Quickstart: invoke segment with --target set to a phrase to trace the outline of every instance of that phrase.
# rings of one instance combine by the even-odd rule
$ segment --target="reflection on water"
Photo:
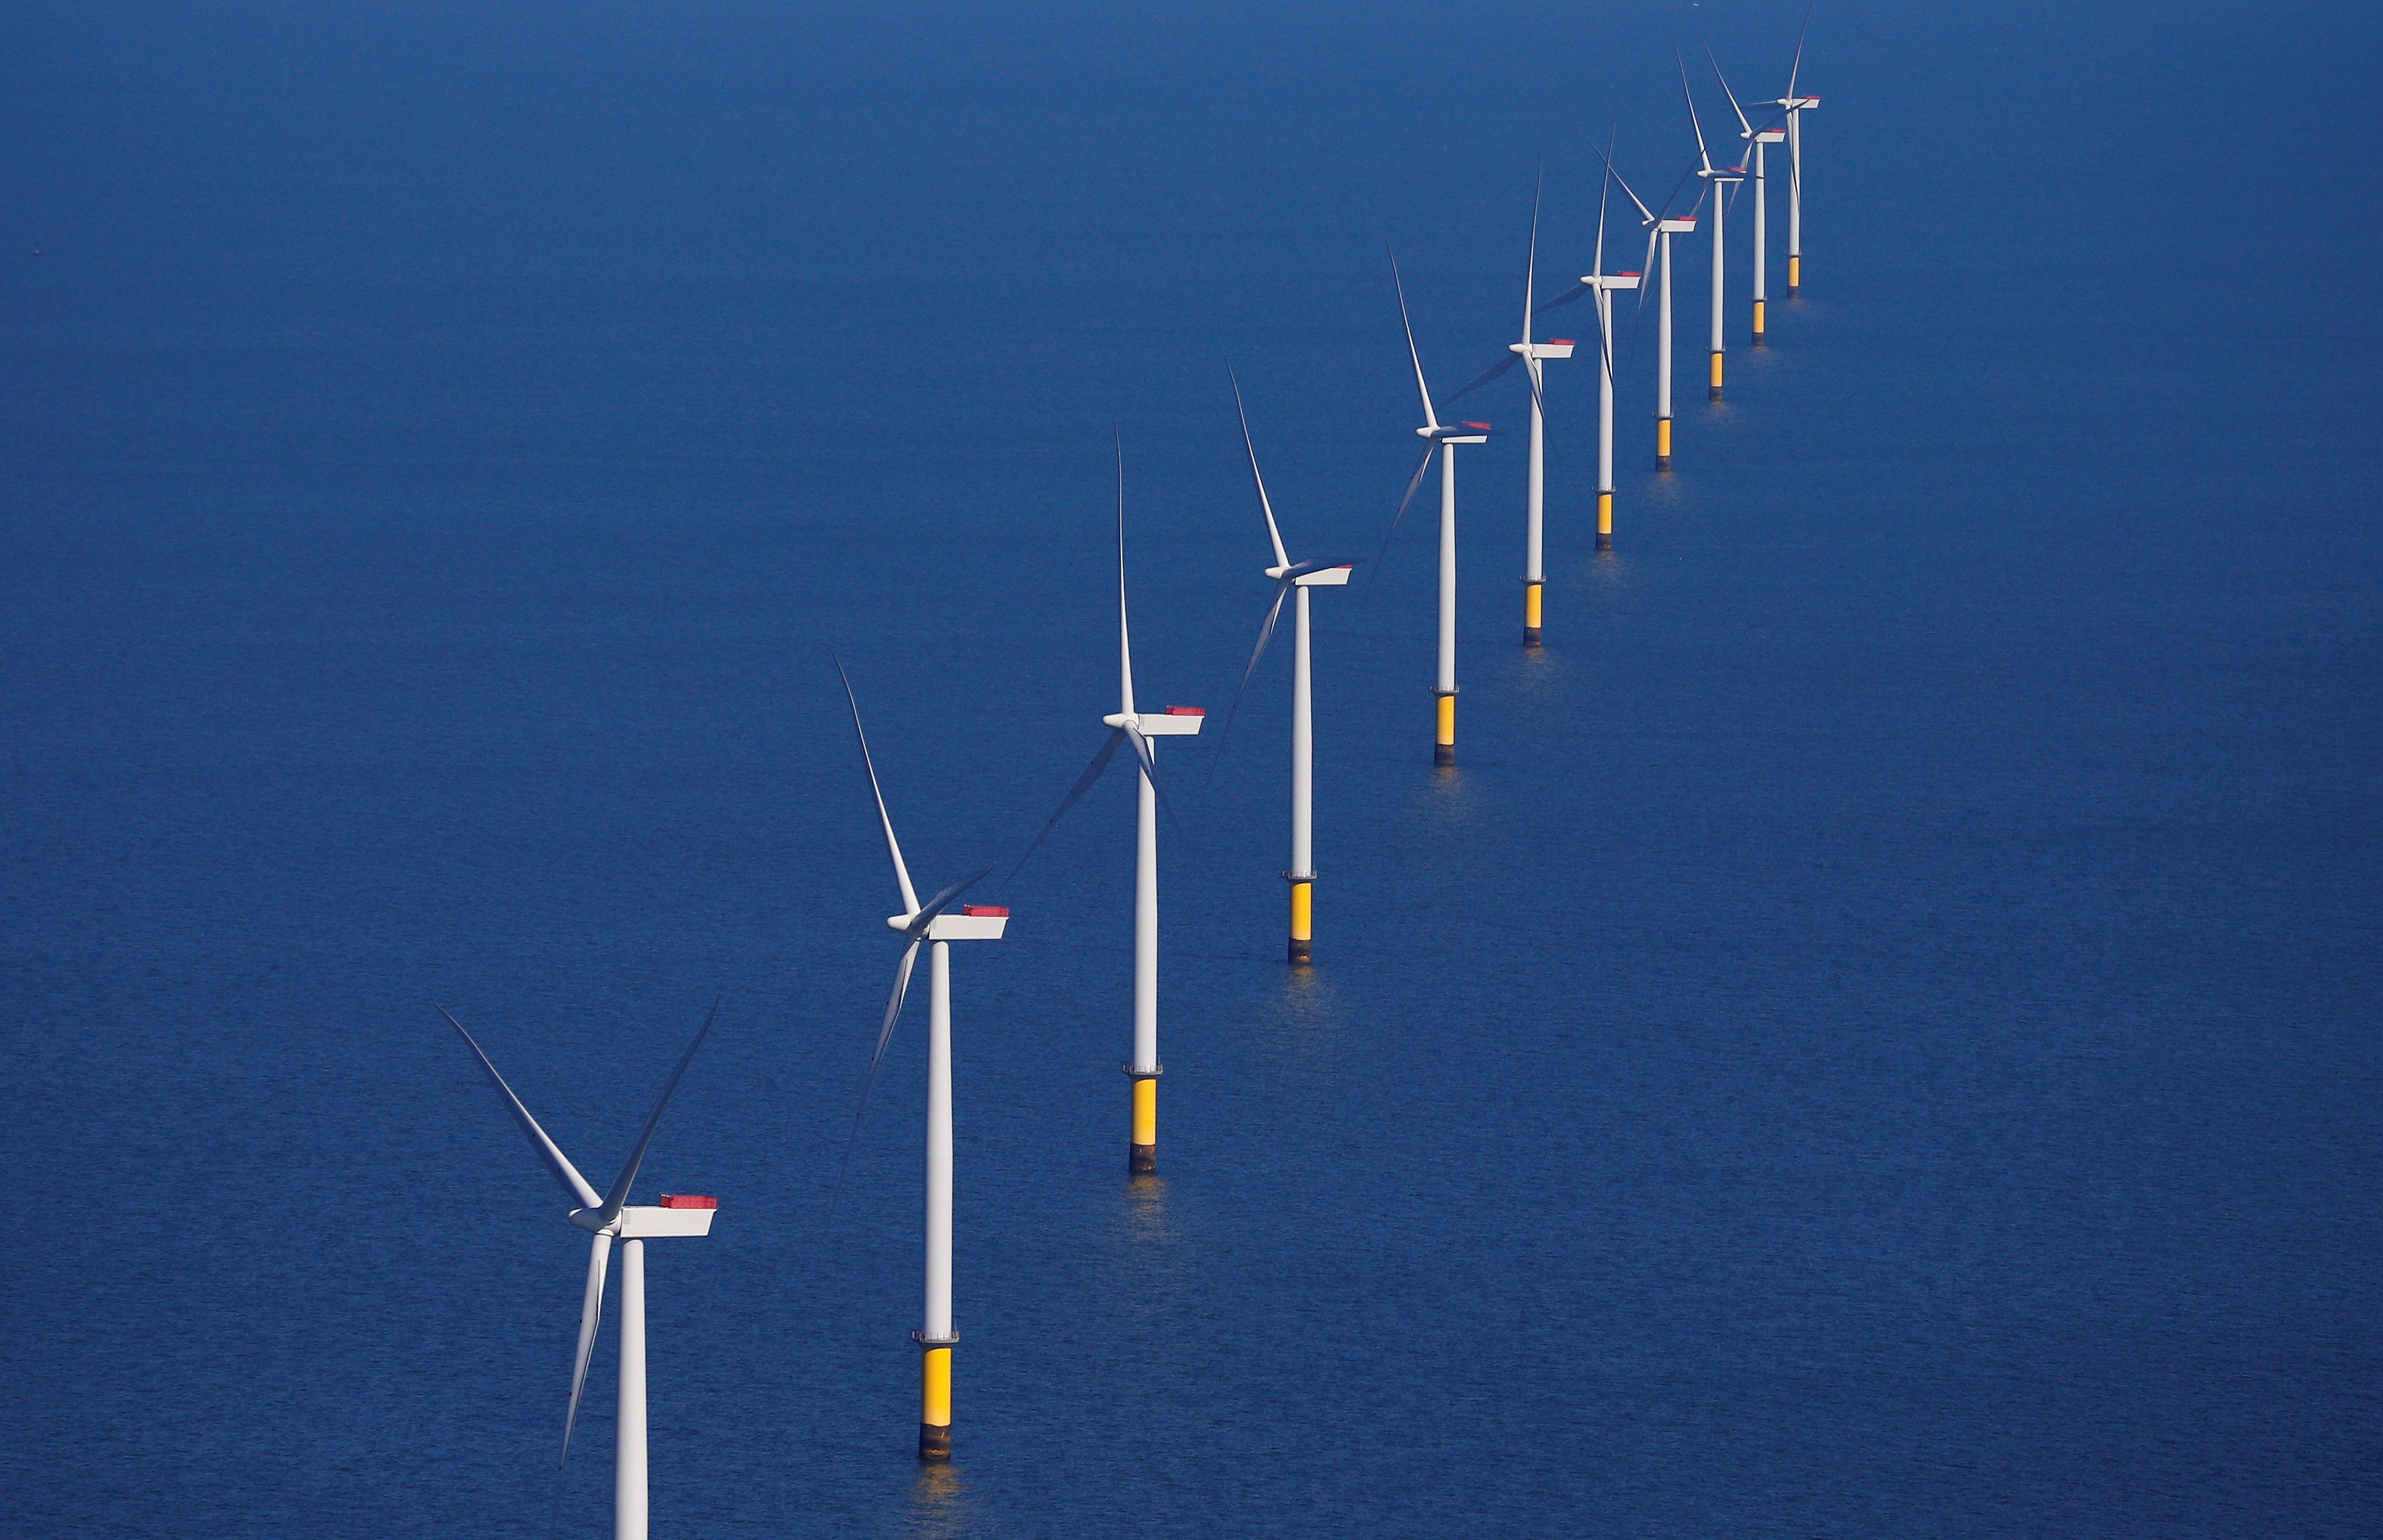
[[[1340,990],[1329,972],[1319,973],[1312,967],[1287,971],[1278,987],[1279,1019],[1286,1042],[1296,1049],[1302,1061],[1328,1062],[1347,1051],[1347,1017],[1340,998]]]
[[[908,1533],[918,1540],[950,1540],[966,1531],[969,1515],[967,1490],[957,1470],[947,1464],[923,1465],[912,1486]]]
[[[1107,1263],[1113,1308],[1121,1319],[1145,1327],[1162,1326],[1179,1318],[1185,1305],[1186,1266],[1179,1217],[1170,1201],[1167,1179],[1154,1174],[1134,1174],[1120,1191],[1112,1213]]]
[[[1167,1185],[1163,1177],[1143,1172],[1130,1177],[1118,1209],[1119,1228],[1124,1238],[1145,1245],[1167,1242],[1173,1235],[1167,1203]]]

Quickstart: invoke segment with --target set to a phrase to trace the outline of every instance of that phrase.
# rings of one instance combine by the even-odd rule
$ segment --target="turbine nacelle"
[[[1287,581],[1293,586],[1303,587],[1348,585],[1354,563],[1343,564],[1303,571],[1297,568],[1271,567],[1266,569],[1266,575],[1271,580],[1280,583]]]
[[[1508,344],[1509,351],[1534,360],[1567,359],[1573,356],[1574,343],[1573,339],[1553,339],[1544,342]]]
[[[938,942],[1003,939],[1009,912],[1006,906],[969,905],[936,914],[921,933],[924,940]],[[886,924],[895,930],[908,933],[917,923],[918,914],[914,912],[887,918]]]
[[[1775,105],[1790,112],[1818,109],[1821,100],[1816,96],[1801,96],[1797,97],[1784,97],[1773,102],[1760,104],[1766,105]]]
[[[1111,714],[1103,719],[1104,724],[1114,729],[1130,729],[1145,738],[1174,735],[1195,735],[1200,732],[1204,717],[1204,708],[1189,707],[1168,707],[1159,713]]]
[[[1656,228],[1660,234],[1680,234],[1692,233],[1697,227],[1698,220],[1693,216],[1683,217],[1672,216],[1656,220]]]
[[[1491,430],[1488,423],[1462,423],[1462,424],[1419,427],[1415,431],[1418,436],[1440,444],[1484,444]]]
[[[1634,271],[1609,275],[1590,275],[1582,277],[1579,281],[1583,287],[1609,290],[1635,290],[1640,286],[1642,275]]]
[[[1784,142],[1786,137],[1785,130],[1777,129],[1768,129],[1757,131],[1750,135],[1742,133],[1741,139],[1750,139],[1752,142],[1762,144],[1775,144]]]
[[[681,1198],[655,1206],[626,1206],[607,1225],[600,1210],[574,1210],[569,1217],[573,1225],[596,1234],[628,1239],[708,1236],[717,1208],[716,1200]]]

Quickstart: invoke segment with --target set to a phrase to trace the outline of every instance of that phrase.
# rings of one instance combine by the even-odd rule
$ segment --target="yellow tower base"
[[[1613,494],[1609,490],[1600,490],[1598,495],[1598,523],[1596,548],[1600,551],[1610,551],[1612,548],[1612,511]]]
[[[1792,255],[1788,258],[1787,270],[1787,292],[1792,297],[1797,293],[1800,286],[1800,256]]]
[[[1658,438],[1656,461],[1656,468],[1661,471],[1669,471],[1672,467],[1672,433],[1673,420],[1668,417],[1658,418]]]
[[[921,1361],[921,1421],[920,1434],[920,1459],[932,1461],[949,1460],[951,1454],[951,1349],[947,1346],[923,1346]]]
[[[1306,966],[1312,962],[1312,881],[1294,878],[1290,883],[1290,900],[1289,961],[1292,966]]]
[[[1709,400],[1722,400],[1723,386],[1723,368],[1724,353],[1719,350],[1710,353]]]
[[[1440,766],[1452,766],[1455,761],[1455,696],[1452,692],[1440,694],[1438,698],[1437,731],[1435,762]]]
[[[1765,302],[1759,298],[1752,301],[1752,344],[1757,347],[1765,346]]]
[[[1525,581],[1525,610],[1524,631],[1524,645],[1528,648],[1541,646],[1543,584]]]
[[[1154,1174],[1157,1117],[1156,1078],[1142,1076],[1132,1080],[1132,1131],[1129,1170],[1137,1174]]]

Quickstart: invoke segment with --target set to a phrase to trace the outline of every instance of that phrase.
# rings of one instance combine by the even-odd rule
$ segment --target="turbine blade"
[[[1578,285],[1555,299],[1541,304],[1538,308],[1540,314],[1569,305],[1591,292],[1592,289],[1586,285]]]
[[[1500,377],[1513,366],[1524,355],[1509,352],[1502,361],[1493,364],[1451,396],[1450,400],[1451,405],[1474,390]]]
[[[1743,134],[1750,142],[1754,130],[1752,125],[1746,117],[1741,106],[1719,68],[1710,49],[1708,45],[1705,49],[1709,63],[1741,124]]]
[[[1598,307],[1601,362],[1606,380],[1612,377],[1614,353],[1611,316],[1612,302],[1611,292],[1608,291],[1600,296]]]
[[[575,1200],[582,1208],[600,1207],[601,1197],[568,1160],[533,1117],[470,1034],[442,1005],[436,1007],[464,1040],[493,1085],[505,1099],[508,1108],[541,1159],[570,1199]]]
[[[906,912],[917,906],[916,895],[894,832],[861,722],[852,684],[839,657],[830,648],[830,655],[847,696],[856,733],[863,757]]]
[[[1594,251],[1593,272],[1602,277],[1602,252],[1611,185],[1611,173],[1609,168],[1606,179],[1601,182],[1598,222],[1596,231]]]
[[[907,996],[907,991],[921,940],[913,938],[900,956],[891,996],[865,1077],[846,1145],[839,1160],[834,1195],[840,1194],[875,1079]]]
[[[1664,202],[1658,218],[1669,216],[1669,211],[1675,202],[1678,194],[1696,175],[1696,168],[1692,167],[1684,172]],[[1702,195],[1700,191],[1697,205],[1692,205],[1689,217],[1694,216],[1696,206],[1700,206]]]
[[[1237,378],[1228,362],[1229,378],[1231,383],[1241,426],[1243,435],[1253,482],[1266,523],[1271,544],[1278,565],[1288,566],[1289,561],[1258,464]]]
[[[1142,770],[1152,785],[1155,801],[1179,836],[1189,839],[1188,833],[1178,817],[1163,782],[1155,770],[1154,758],[1147,740],[1142,733],[1132,728],[1121,729],[1132,744]]]
[[[1124,729],[1118,728],[1112,732],[1043,828],[1021,854],[1004,881],[1005,884],[1014,880],[1025,863],[1062,819],[1102,776],[1124,738]]]
[[[607,1274],[613,1238],[609,1235],[596,1235],[592,1240],[564,1434],[558,1463],[558,1473],[566,1464],[579,1407],[599,1331]]]
[[[1791,68],[1791,75],[1786,98],[1791,101],[1797,99],[1796,87],[1800,67],[1800,61],[1811,15],[1811,8],[1809,5],[1803,24],[1799,31],[1798,40]]]
[[[1278,584],[1278,592],[1262,624],[1257,641],[1233,697],[1219,734],[1216,752],[1202,788],[1204,797],[1223,758],[1226,745],[1229,741],[1232,727],[1257,665],[1270,641],[1285,601],[1294,585],[1296,577],[1304,570],[1315,570],[1314,564],[1305,564],[1303,568],[1290,570]]]
[[[1117,579],[1119,606],[1120,680],[1121,713],[1131,714],[1135,711],[1126,584],[1124,470],[1122,456],[1121,429],[1113,425],[1113,432],[1116,437]]]
[[[1698,117],[1685,68],[1684,55],[1675,48],[1675,58],[1678,62],[1684,94],[1691,118],[1697,140],[1702,169],[1709,173],[1713,169],[1707,147],[1701,134],[1700,121]]]
[[[1658,243],[1661,238],[1660,230],[1650,225],[1648,244],[1640,270],[1641,277],[1637,291],[1637,305],[1633,316],[1643,314],[1648,291],[1654,287],[1656,271],[1655,261]]]
[[[1403,299],[1402,282],[1396,265],[1394,253],[1386,240],[1386,249],[1390,260],[1405,338],[1408,343],[1426,417],[1426,425],[1435,430],[1439,426],[1421,366],[1417,349],[1413,336],[1411,323]]]
[[[1364,595],[1368,597],[1387,557],[1391,540],[1400,523],[1429,468],[1433,457],[1441,447],[1435,439],[1427,445],[1426,453],[1412,476],[1384,538],[1381,551],[1377,556],[1374,572],[1369,574]]]
[[[608,1224],[620,1214],[664,1110],[685,1072],[715,1021],[721,999],[717,995],[703,1024],[666,1081],[611,1191],[606,1195],[599,1217]]]
[[[1530,324],[1533,313],[1536,265],[1536,238],[1543,190],[1543,166],[1535,168],[1535,188],[1526,267],[1526,281],[1521,340],[1527,346],[1531,340]]]
[[[1597,148],[1592,142],[1592,149],[1598,150],[1607,173],[1615,184],[1622,186],[1626,195],[1638,209],[1646,221],[1651,222],[1661,217],[1643,202],[1613,166],[1609,150]]]
[[[864,1111],[873,1079],[886,1050],[907,998],[907,990],[921,939],[913,938],[898,960],[895,979],[881,1025],[881,1030],[873,1048],[862,1094],[860,1111]],[[857,1110],[856,1126],[859,1118]]]

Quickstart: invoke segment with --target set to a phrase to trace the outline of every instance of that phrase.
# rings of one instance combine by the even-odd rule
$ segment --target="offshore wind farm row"
[[[1716,162],[1684,57],[1676,55],[1694,158],[1659,203],[1623,175],[1612,139],[1599,147],[1599,209],[1587,272],[1550,299],[1538,297],[1540,181],[1533,195],[1519,339],[1458,390],[1436,399],[1422,359],[1394,252],[1387,264],[1421,410],[1423,450],[1388,522],[1375,573],[1437,459],[1440,469],[1433,757],[1437,767],[1456,764],[1458,680],[1458,451],[1500,436],[1489,421],[1453,418],[1456,403],[1522,366],[1529,388],[1522,646],[1541,648],[1546,634],[1547,365],[1574,359],[1577,341],[1537,335],[1548,314],[1588,299],[1594,319],[1598,385],[1594,548],[1615,548],[1616,296],[1636,293],[1640,315],[1653,308],[1653,469],[1673,469],[1675,242],[1705,233],[1710,242],[1709,403],[1723,400],[1729,302],[1726,220],[1734,200],[1751,186],[1749,341],[1769,344],[1769,151],[1784,149],[1786,164],[1785,294],[1803,289],[1802,117],[1821,102],[1802,90],[1800,36],[1778,98],[1739,100],[1708,50],[1706,60],[1734,118],[1742,154]],[[923,955],[928,975],[922,1307],[913,1337],[920,1361],[919,1457],[935,1462],[952,1457],[954,1183],[952,944],[1004,939],[1009,909],[964,898],[1005,863],[986,863],[920,898],[876,769],[854,679],[832,652],[901,908],[884,921],[904,942],[862,1080],[852,1132],[856,1137]],[[591,1236],[556,1483],[556,1507],[600,1327],[614,1245],[620,1246],[614,1520],[616,1540],[644,1540],[648,1531],[644,1242],[708,1236],[718,1204],[711,1195],[664,1194],[648,1206],[629,1203],[631,1189],[670,1099],[713,1025],[709,1016],[673,1067],[611,1187],[600,1192],[563,1154],[461,1021],[447,1016],[567,1200],[569,1223]],[[1157,1171],[1161,821],[1176,822],[1179,807],[1157,766],[1160,739],[1199,736],[1207,723],[1204,707],[1147,706],[1136,692],[1128,585],[1125,443],[1116,437],[1118,698],[1096,753],[1009,867],[1012,877],[1127,749],[1136,782],[1131,1037],[1122,1072],[1130,1084],[1128,1171],[1138,1177]],[[1318,589],[1348,589],[1358,561],[1297,556],[1269,491],[1239,378],[1225,367],[1270,563],[1262,569],[1274,592],[1217,735],[1219,755],[1288,608],[1291,636],[1287,965],[1312,967],[1315,948],[1315,753],[1312,604]],[[1607,226],[1617,189],[1646,237],[1636,270],[1606,270]]]

